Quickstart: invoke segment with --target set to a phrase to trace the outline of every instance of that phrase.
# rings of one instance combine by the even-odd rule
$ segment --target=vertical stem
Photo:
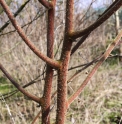
[[[45,84],[43,97],[44,101],[44,105],[42,107],[42,124],[50,124],[50,118],[49,114],[50,110],[51,94],[52,83],[53,73],[52,67],[51,67],[47,65],[46,74]]]
[[[63,43],[62,51],[60,61],[61,59],[61,66],[59,70],[58,71],[58,84],[57,88],[58,86],[57,93],[57,111],[56,120],[56,124],[64,124],[65,122],[65,117],[67,109],[66,107],[67,101],[67,76],[68,68],[70,57],[71,52],[72,40],[68,37],[70,36],[68,36],[71,31],[72,31],[73,27],[73,14],[74,0],[67,0],[66,7],[66,16],[65,31],[65,35]]]
[[[50,124],[50,118],[49,114],[50,110],[51,96],[52,85],[53,75],[53,68],[51,66],[47,65],[46,72],[45,84],[44,88],[44,92],[43,96],[44,104],[42,107],[42,124]],[[53,7],[50,9],[48,11],[47,28],[47,56],[53,59],[54,56],[53,53],[54,37],[54,21],[55,5],[55,0],[51,1],[53,2]]]

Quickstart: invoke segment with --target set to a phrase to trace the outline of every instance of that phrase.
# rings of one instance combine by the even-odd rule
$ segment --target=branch
[[[42,112],[42,111],[41,109],[33,120],[31,124],[35,124],[35,123],[39,117]]]
[[[0,62],[0,68],[1,70],[11,82],[19,91],[29,98],[38,103],[40,103],[40,98],[37,97],[29,93],[22,88],[11,76],[7,71],[2,65]]]
[[[87,34],[86,34],[82,37],[81,38],[76,45],[72,48],[71,53],[71,55],[75,53],[75,52],[80,46],[80,45],[84,43],[84,42],[91,32]]]
[[[3,8],[8,16],[10,20],[20,36],[23,40],[28,46],[35,54],[49,65],[54,68],[56,69],[60,67],[60,66],[59,62],[55,61],[56,60],[51,59],[45,55],[41,53],[39,49],[36,49],[38,48],[33,45],[35,44],[32,44],[32,43],[27,37],[17,21],[15,19],[13,15],[10,11],[7,5],[4,1],[5,0],[0,0],[0,3]]]
[[[51,2],[49,2],[45,0],[38,0],[42,5],[48,9],[51,9],[52,7],[52,6]]]
[[[64,124],[66,112],[67,110],[66,103],[67,105],[67,75],[69,62],[70,58],[72,43],[72,39],[69,39],[68,33],[69,34],[73,29],[73,18],[74,10],[73,12],[74,8],[74,0],[67,0],[66,3],[66,8],[65,25],[65,34],[63,44],[60,60],[61,60],[61,66],[59,70],[58,71],[58,76],[57,93],[57,106],[58,110],[57,108],[56,119],[56,124]]]
[[[116,11],[120,8],[122,4],[122,0],[116,0],[115,3],[114,1],[112,5],[110,5],[109,10],[104,12],[103,16],[99,16],[101,17],[95,22],[91,25],[85,29],[80,31],[72,32],[68,35],[70,35],[70,38],[75,39],[84,35],[92,31],[102,24],[104,22]]]
[[[106,52],[104,53],[99,61],[94,67],[83,82],[79,88],[68,100],[68,106],[75,100],[82,91],[84,88],[88,83],[92,77],[98,69],[100,66],[108,57],[117,44],[119,43],[122,36],[122,29],[115,39],[106,50]]]
[[[27,1],[23,4],[21,5],[19,9],[15,12],[14,17],[16,17],[24,8],[30,0]],[[2,32],[10,23],[9,19],[0,29],[0,32]]]
[[[51,97],[52,87],[53,79],[53,75],[54,71],[53,68],[48,65],[47,64],[46,71],[45,82],[44,86],[43,97],[42,97],[43,99],[45,104],[43,105],[42,106],[42,122],[46,124],[46,123],[49,124],[50,124],[50,117],[49,112],[50,114]],[[52,8],[48,10],[47,15],[47,56],[52,59],[54,58],[54,48],[53,50],[54,46],[54,26],[55,10],[55,6],[56,0],[52,0],[51,3],[52,1],[53,6]]]

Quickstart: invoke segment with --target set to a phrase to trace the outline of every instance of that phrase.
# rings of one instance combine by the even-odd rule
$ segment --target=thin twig
[[[42,111],[40,110],[36,116],[35,118],[34,116],[34,119],[31,124],[35,124],[35,123],[39,117]]]

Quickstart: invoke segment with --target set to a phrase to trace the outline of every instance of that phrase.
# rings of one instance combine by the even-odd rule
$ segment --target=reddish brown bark
[[[57,100],[57,113],[56,124],[64,124],[65,120],[66,113],[67,109],[66,107],[67,99],[67,79],[68,67],[70,56],[70,51],[66,50],[64,56],[66,57],[62,58],[62,65],[60,69],[58,71],[58,82],[57,97],[58,97]],[[67,44],[70,50],[71,50],[71,46],[72,44],[73,43],[69,42]]]
[[[56,124],[64,124],[65,122],[66,115],[67,107],[66,109],[67,99],[67,79],[68,67],[70,58],[72,42],[72,39],[69,38],[69,34],[73,29],[73,14],[74,4],[74,0],[67,0],[66,7],[66,18],[65,31],[65,35],[63,43],[62,54],[61,52],[61,57],[60,62],[61,60],[61,66],[58,71],[58,84],[57,88],[58,86],[57,93],[57,109]]]
[[[43,96],[44,102],[45,103],[43,107],[42,105],[42,124],[50,124],[50,114],[49,116],[50,112],[51,96],[52,87],[53,73],[53,68],[51,66],[47,65],[46,74],[45,83]],[[55,9],[55,2],[57,1],[53,0],[52,0],[53,6],[52,8],[48,10],[47,27],[47,56],[53,59],[54,55],[53,54],[54,38],[54,25]]]
[[[53,7],[51,3],[45,0],[38,0],[40,3],[48,9],[51,9]]]

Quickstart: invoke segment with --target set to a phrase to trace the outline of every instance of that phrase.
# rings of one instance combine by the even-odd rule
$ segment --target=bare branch
[[[114,2],[113,3],[109,8],[110,8],[109,11],[105,12],[107,11],[104,12],[103,16],[99,16],[101,17],[94,23],[85,29],[84,30],[73,32],[75,31],[71,32],[69,33],[71,34],[69,34],[72,39],[75,39],[84,35],[92,31],[102,24],[104,22],[116,11],[120,8],[122,4],[122,0],[118,0]]]
[[[2,7],[3,7],[6,13],[11,21],[13,25],[17,31],[19,35],[20,35],[23,40],[28,46],[35,54],[49,65],[54,68],[55,68],[55,69],[60,67],[60,66],[59,62],[52,59],[51,59],[42,53],[41,53],[39,49],[36,49],[38,48],[33,45],[35,44],[32,44],[32,43],[27,37],[22,29],[18,23],[15,19],[13,15],[10,11],[8,6],[7,5],[4,0],[0,0],[0,3]]]
[[[54,71],[52,67],[48,65],[46,67],[46,74],[44,87],[43,98],[45,104],[46,102],[46,104],[42,106],[42,122],[46,124],[50,124],[50,117],[49,112],[50,114],[51,97],[52,87],[53,79],[53,75]],[[53,7],[52,8],[48,10],[47,15],[47,56],[53,59],[54,57],[54,49],[53,51],[54,45],[54,24],[55,12],[55,8],[56,0],[52,0],[51,2],[53,3]]]
[[[33,100],[38,103],[40,103],[40,98],[37,97],[29,93],[22,88],[11,76],[7,71],[2,65],[0,62],[0,68],[1,70],[11,82],[18,90],[29,98]]]
[[[42,111],[40,110],[36,116],[33,120],[31,124],[35,124],[36,121],[39,117]]]
[[[57,92],[58,90],[57,95],[57,109],[58,107],[57,111],[56,120],[56,124],[64,124],[65,119],[65,115],[67,110],[66,103],[67,105],[67,74],[70,57],[72,44],[71,38],[70,40],[68,35],[73,29],[73,22],[74,6],[74,0],[67,0],[66,3],[66,9],[65,26],[65,34],[63,44],[61,56],[60,58],[61,62],[61,66],[58,71],[58,79]]]
[[[49,2],[45,0],[38,0],[42,5],[48,9],[51,9],[52,7],[52,6],[51,2]]]
[[[68,106],[73,102],[82,91],[84,88],[88,83],[93,76],[100,66],[108,57],[117,44],[119,43],[122,36],[122,29],[115,39],[106,50],[106,52],[104,53],[99,61],[94,67],[83,82],[76,92],[68,99]]]
[[[71,55],[73,55],[78,48],[79,48],[81,44],[83,44],[86,39],[89,35],[91,33],[87,33],[89,34],[86,34],[82,37],[80,39],[76,45],[72,48]]]

